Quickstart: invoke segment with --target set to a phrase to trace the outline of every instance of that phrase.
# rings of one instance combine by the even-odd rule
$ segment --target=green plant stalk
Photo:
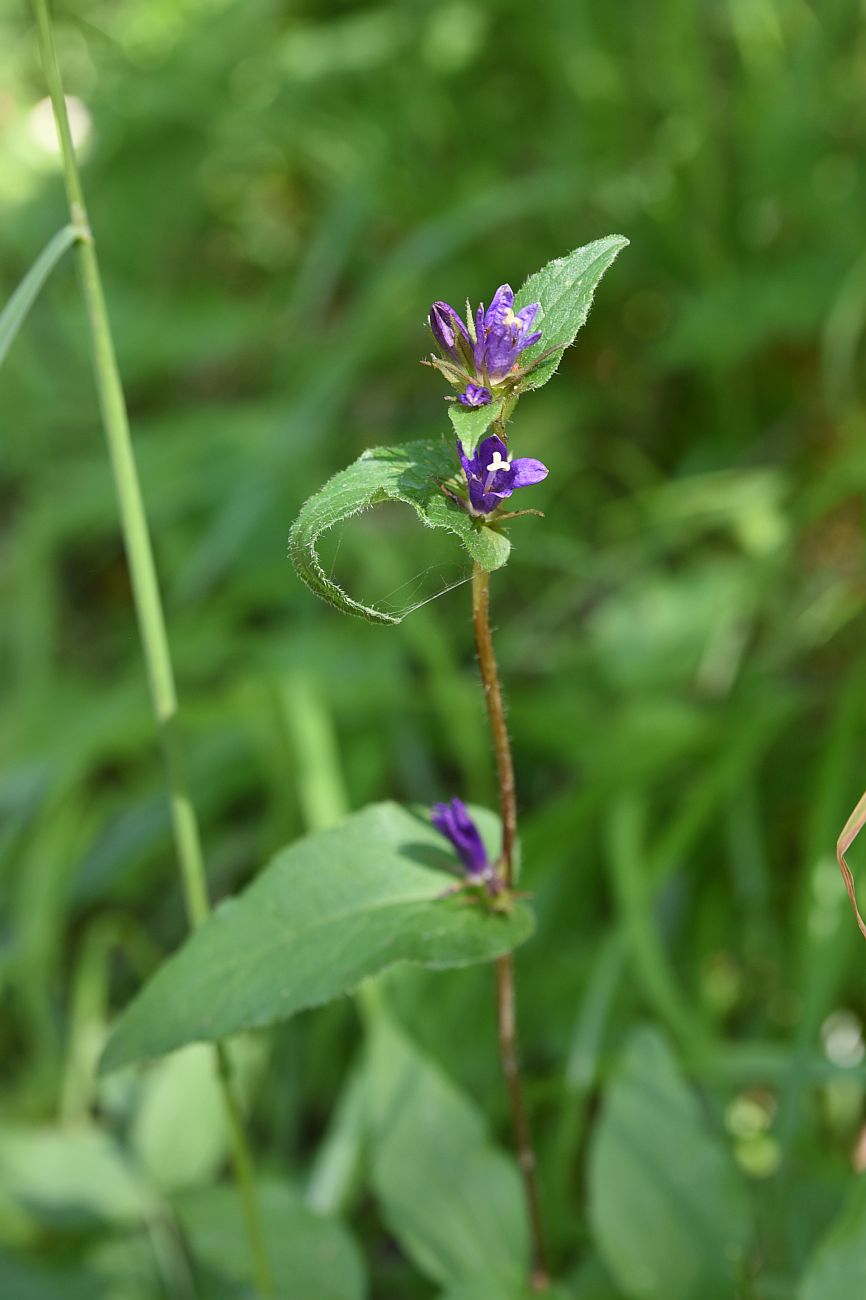
[[[120,510],[120,516],[140,634],[165,762],[173,831],[188,918],[193,929],[207,917],[210,909],[198,823],[185,778],[178,726],[178,707],[174,676],[152,547],[130,435],[128,416],[113,343],[97,257],[72,140],[47,0],[33,0],[41,53],[61,149],[63,174],[72,223],[79,233],[76,249],[90,329],[96,384]],[[263,1297],[276,1295],[258,1209],[250,1152],[225,1046],[216,1045],[216,1064],[229,1120],[234,1168],[249,1240],[255,1284]]]
[[[532,1271],[529,1283],[538,1292],[548,1290],[549,1282],[536,1169],[536,1160],[523,1093],[517,1030],[514,961],[510,952],[495,962],[498,1039],[501,1063],[510,1105],[517,1158],[522,1178],[532,1245]],[[503,883],[509,891],[514,885],[514,852],[517,830],[516,790],[512,755],[489,619],[489,573],[475,562],[472,576],[472,616],[479,666],[494,749],[499,790],[502,827],[502,853],[498,868]]]

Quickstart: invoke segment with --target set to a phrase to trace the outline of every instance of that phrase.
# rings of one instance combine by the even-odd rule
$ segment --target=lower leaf
[[[432,1062],[383,1015],[377,1015],[372,1027],[367,1079],[372,1134],[371,1147],[373,1184],[389,1225],[408,1255],[425,1274],[443,1286],[483,1279],[490,1287],[482,1294],[502,1300],[518,1300],[529,1268],[528,1231],[518,1172],[514,1161],[491,1145],[482,1114]]]
[[[304,838],[282,851],[240,897],[225,902],[158,971],[121,1017],[104,1051],[101,1068],[107,1070],[173,1050],[190,1042],[223,1038],[241,1031],[266,1026],[352,991],[362,979],[403,960],[443,968],[490,960],[521,944],[533,930],[532,914],[522,903],[506,914],[493,914],[461,895],[446,896],[455,882],[453,853],[426,816],[386,802],[370,806],[331,829]],[[476,817],[494,860],[499,846],[498,820],[481,810]]]

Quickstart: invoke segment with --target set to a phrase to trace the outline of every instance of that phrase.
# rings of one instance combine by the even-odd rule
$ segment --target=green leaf
[[[82,229],[68,224],[54,236],[28,271],[0,314],[0,365],[4,360],[9,348],[39,292],[53,269],[65,253],[82,235]]]
[[[503,1291],[501,1284],[493,1278],[480,1278],[456,1285],[440,1296],[437,1300],[538,1300],[539,1292],[525,1285],[515,1284]],[[572,1292],[554,1285],[543,1292],[544,1300],[576,1300]],[[603,1300],[614,1300],[609,1292]]]
[[[456,402],[448,404],[449,416],[455,431],[462,444],[467,455],[471,455],[483,435],[496,418],[501,414],[504,403],[504,397],[495,397],[488,405],[474,409],[467,408]]]
[[[596,288],[603,275],[629,241],[622,236],[613,235],[593,242],[549,263],[526,281],[516,296],[514,307],[515,312],[534,302],[540,302],[541,309],[535,325],[542,330],[542,339],[522,357],[521,364],[531,364],[532,358],[559,344],[558,350],[525,379],[526,391],[542,386],[554,375],[566,347],[570,345],[587,318]]]
[[[590,1218],[598,1250],[615,1281],[633,1300],[709,1300],[734,1294],[737,1262],[742,1259],[749,1236],[749,1214],[744,1188],[723,1144],[708,1130],[695,1097],[689,1090],[661,1036],[655,1030],[639,1029],[630,1036],[616,1075],[605,1096],[602,1117],[591,1148],[589,1176]]]
[[[343,1211],[359,1184],[366,1138],[366,1123],[364,1081],[363,1073],[358,1066],[354,1066],[331,1113],[327,1130],[318,1144],[307,1184],[305,1200],[310,1209],[323,1214],[339,1213]]]
[[[326,574],[317,555],[317,542],[324,532],[386,499],[410,504],[425,525],[450,531],[457,536],[473,560],[489,571],[501,567],[507,560],[511,544],[505,536],[470,515],[442,492],[440,484],[453,477],[459,468],[453,447],[444,441],[430,440],[368,450],[350,466],[333,477],[304,504],[289,534],[289,555],[300,578],[317,594],[343,612],[379,623],[398,624],[414,606],[397,615],[353,599]]]
[[[96,1128],[83,1127],[66,1129],[45,1127],[9,1129],[0,1136],[0,1182],[4,1195],[41,1221],[68,1229],[90,1229],[101,1223],[137,1224],[157,1211],[158,1200],[121,1149],[108,1134]]]
[[[364,1300],[367,1290],[362,1261],[352,1237],[338,1221],[320,1217],[307,1209],[296,1191],[285,1183],[262,1180],[256,1190],[268,1258],[275,1276],[278,1300],[308,1297],[318,1300]],[[176,1212],[191,1247],[193,1258],[214,1276],[229,1283],[244,1284],[250,1276],[249,1246],[239,1199],[234,1188],[219,1186],[185,1193],[175,1201]]]
[[[463,896],[441,897],[456,881],[447,869],[456,862],[446,842],[423,816],[393,804],[378,804],[348,817],[337,827],[306,837],[282,851],[242,895],[223,904],[159,971],[123,1014],[103,1054],[102,1069],[107,1070],[200,1040],[211,1040],[288,1019],[295,1013],[351,992],[363,979],[402,960],[435,967],[457,966],[493,959],[524,941],[532,931],[532,913],[518,904],[509,915],[492,915]],[[491,851],[498,851],[497,821],[492,815],[479,812],[478,819]]]
[[[141,1099],[131,1125],[130,1140],[138,1159],[158,1186],[169,1189],[209,1182],[215,1178],[227,1154],[229,1137],[224,1098],[217,1079],[213,1049],[202,1045],[193,1045],[153,1065],[144,1082]]]
[[[866,1175],[860,1174],[855,1181],[843,1213],[822,1240],[809,1262],[797,1292],[797,1300],[849,1300],[866,1294]]]
[[[372,1181],[386,1221],[417,1267],[436,1282],[446,1286],[474,1279],[498,1286],[487,1294],[519,1294],[529,1266],[529,1242],[520,1182],[515,1163],[491,1145],[481,1113],[432,1062],[383,1016],[377,1015],[372,1027],[368,1073],[368,1092],[372,1130]]]
[[[110,1280],[87,1268],[74,1263],[63,1266],[44,1263],[0,1247],[0,1295],[18,1300],[117,1300],[118,1293]]]

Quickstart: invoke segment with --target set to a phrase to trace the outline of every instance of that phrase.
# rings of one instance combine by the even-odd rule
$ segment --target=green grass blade
[[[1,365],[16,335],[49,275],[68,249],[79,239],[83,237],[83,229],[70,223],[56,233],[30,268],[0,314],[0,363]]]

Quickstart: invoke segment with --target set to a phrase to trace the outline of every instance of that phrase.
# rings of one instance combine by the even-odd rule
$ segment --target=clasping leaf
[[[472,559],[489,571],[504,565],[510,552],[509,538],[469,514],[443,492],[440,486],[460,469],[453,448],[443,441],[429,440],[364,451],[361,457],[346,469],[336,474],[304,504],[289,535],[289,555],[300,578],[317,594],[343,612],[378,623],[398,624],[413,607],[396,615],[354,599],[325,573],[317,552],[317,542],[323,533],[378,503],[389,500],[404,502],[413,508],[424,525],[448,530],[457,536]]]

